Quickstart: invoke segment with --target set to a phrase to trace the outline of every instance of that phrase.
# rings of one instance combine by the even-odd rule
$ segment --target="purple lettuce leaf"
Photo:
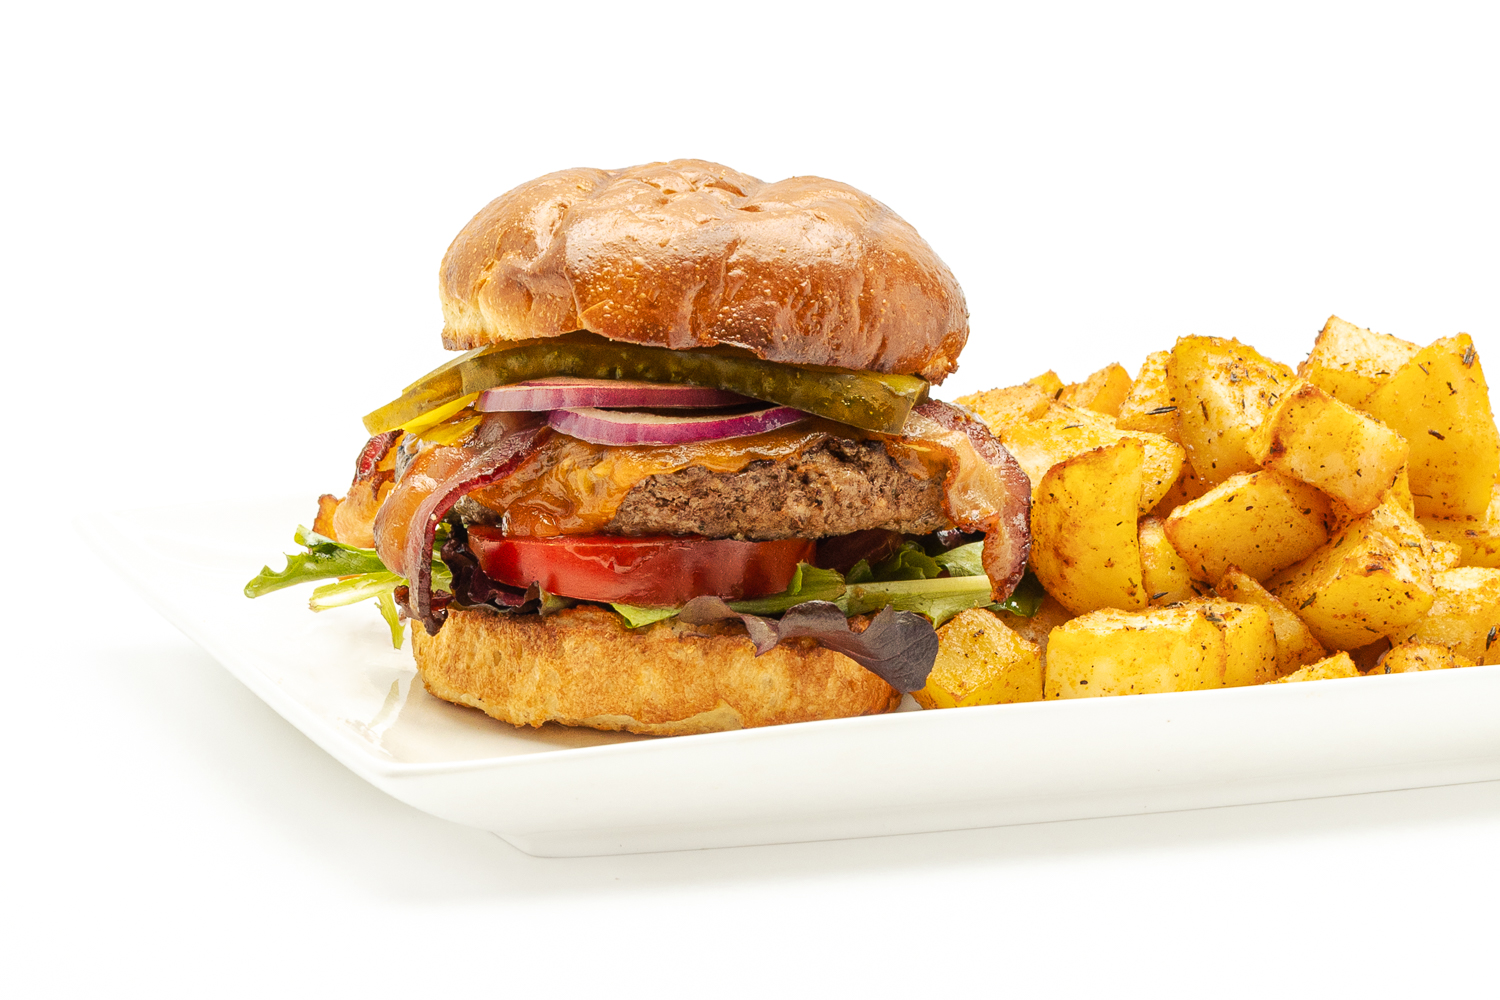
[[[817,644],[849,657],[903,693],[922,689],[933,666],[940,646],[933,624],[923,615],[887,607],[874,617],[863,632],[851,631],[848,619],[834,602],[808,601],[787,610],[779,620],[734,611],[724,600],[715,597],[700,597],[688,602],[679,613],[679,619],[688,625],[702,625],[730,619],[741,620],[759,656],[767,652],[783,640],[808,637]]]

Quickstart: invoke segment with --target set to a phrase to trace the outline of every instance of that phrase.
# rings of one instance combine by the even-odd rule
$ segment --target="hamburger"
[[[1029,482],[1016,463],[979,420],[928,395],[954,369],[969,332],[964,296],[954,276],[912,227],[884,205],[846,184],[808,176],[767,183],[713,162],[681,160],[616,170],[568,169],[525,183],[487,204],[454,239],[439,268],[444,346],[462,353],[365,417],[368,438],[347,493],[320,497],[318,514],[285,571],[264,570],[246,589],[253,596],[308,579],[340,578],[314,591],[314,609],[375,597],[400,643],[400,621],[410,619],[415,665],[430,693],[520,726],[559,723],[666,736],[884,712],[923,684],[938,649],[934,626],[964,608],[1007,601],[1022,579],[1029,546]]]

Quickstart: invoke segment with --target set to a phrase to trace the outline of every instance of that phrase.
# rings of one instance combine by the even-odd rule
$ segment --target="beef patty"
[[[942,480],[917,478],[892,459],[882,443],[833,438],[807,450],[791,461],[755,461],[737,473],[715,473],[699,465],[642,480],[629,491],[607,528],[612,533],[635,535],[664,534],[695,534],[708,537],[765,540],[791,537],[816,538],[879,528],[920,535],[950,526],[942,510]]]

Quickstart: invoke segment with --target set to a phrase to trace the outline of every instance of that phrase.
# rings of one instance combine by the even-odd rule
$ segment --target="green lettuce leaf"
[[[308,551],[287,556],[287,567],[275,572],[267,566],[244,587],[245,596],[253,598],[298,584],[337,578],[313,591],[308,604],[314,612],[374,599],[391,630],[394,647],[401,648],[404,632],[393,596],[395,588],[407,583],[406,579],[388,570],[374,549],[360,548],[339,542],[298,525],[293,540]],[[443,523],[438,526],[433,547],[432,586],[435,591],[452,589],[452,572],[438,555],[451,534],[450,525]]]
[[[818,568],[806,563],[799,564],[786,590],[780,594],[729,602],[729,606],[737,613],[766,616],[780,614],[798,604],[816,600],[834,600],[845,591],[844,578],[835,570]]]
[[[617,603],[612,603],[611,607],[625,619],[628,627],[637,628],[677,615],[681,607],[676,606],[666,607],[646,607]]]
[[[275,572],[268,566],[263,567],[259,574],[245,585],[244,592],[247,597],[253,598],[298,584],[331,578],[376,572],[383,573],[388,571],[373,549],[362,549],[340,543],[311,531],[299,524],[294,535],[295,542],[308,550],[304,553],[288,555],[286,568]]]
[[[307,552],[288,555],[286,568],[276,572],[266,565],[244,588],[245,596],[254,598],[291,586],[331,578],[389,572],[374,549],[361,548],[341,543],[299,525],[294,534],[294,541],[305,548]],[[451,530],[447,524],[439,524],[434,544],[433,575],[433,589],[449,589],[452,574],[437,555],[450,536]]]
[[[393,592],[396,587],[406,582],[398,574],[382,571],[362,574],[321,586],[313,590],[309,603],[310,609],[316,612],[357,603],[368,598],[378,598],[380,594]]]
[[[401,649],[404,637],[404,624],[401,620],[391,591],[382,591],[376,598],[378,608],[390,631],[394,649]]]
[[[538,587],[538,612],[542,617],[546,617],[573,606],[578,602],[574,599],[552,594]]]
[[[992,610],[1004,610],[1022,617],[1034,617],[1039,610],[1046,593],[1040,582],[1029,570],[1006,601],[990,605]]]
[[[979,576],[881,582],[851,585],[835,603],[848,615],[876,612],[888,606],[925,615],[933,621],[934,626],[939,626],[960,612],[972,607],[987,606],[991,603],[991,587],[987,577]]]
[[[978,541],[959,546],[934,556],[934,562],[949,573],[953,577],[970,577],[986,575],[982,563],[982,555],[983,541]]]
[[[903,580],[917,580],[938,577],[943,567],[935,559],[927,554],[918,543],[907,541],[891,556],[872,567],[866,560],[862,559],[851,568],[844,581],[849,584]]]

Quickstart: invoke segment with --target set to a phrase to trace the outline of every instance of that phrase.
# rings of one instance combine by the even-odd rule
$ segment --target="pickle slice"
[[[412,423],[430,410],[491,387],[550,376],[625,379],[715,387],[802,410],[835,421],[876,432],[899,433],[911,408],[927,399],[929,383],[917,376],[861,372],[828,367],[792,365],[766,361],[738,348],[714,347],[682,351],[622,343],[585,333],[572,333],[560,337],[476,350],[451,361],[409,386],[402,396],[364,417],[365,428],[373,435]]]

